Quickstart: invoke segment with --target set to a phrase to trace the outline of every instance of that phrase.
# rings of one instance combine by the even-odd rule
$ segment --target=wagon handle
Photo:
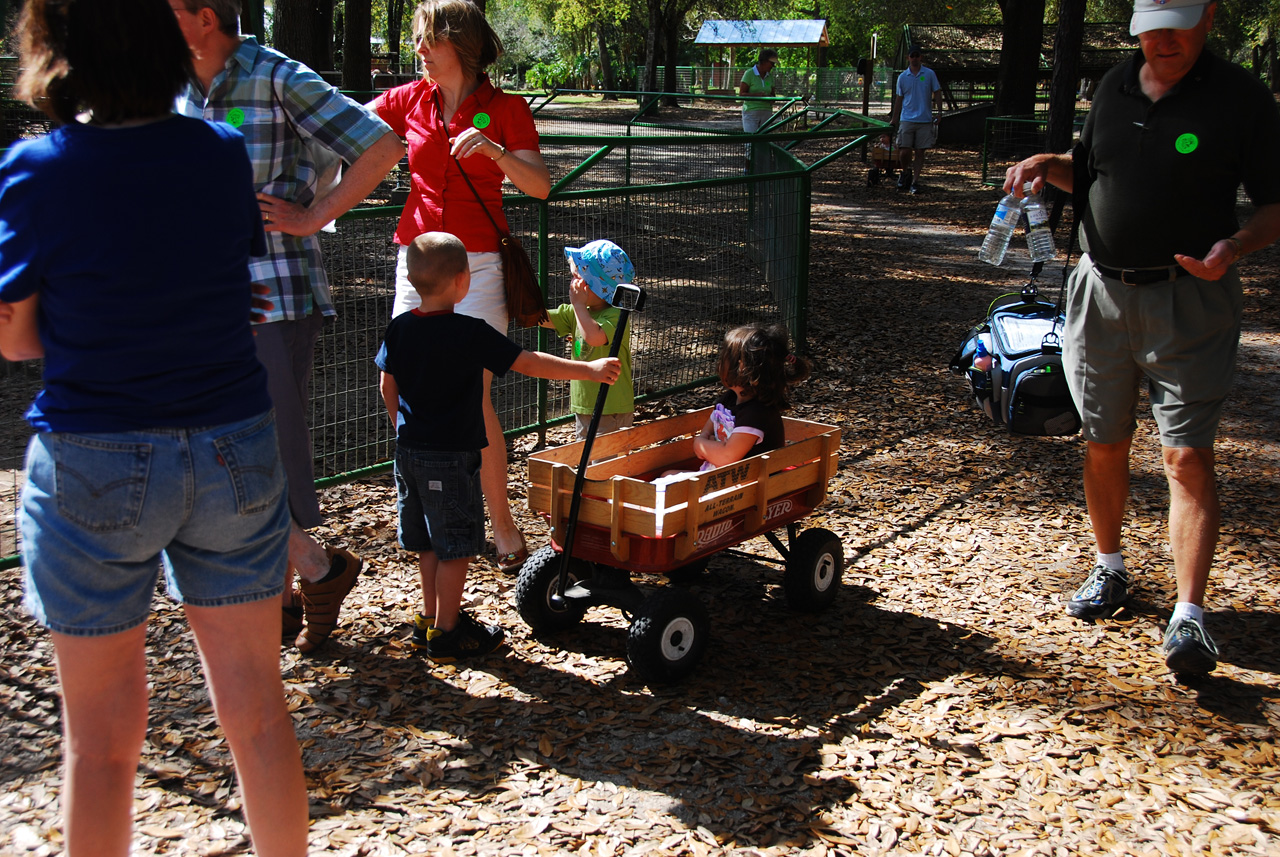
[[[592,417],[584,442],[581,459],[577,470],[563,545],[559,575],[555,592],[550,598],[550,604],[555,609],[562,609],[564,605],[564,595],[567,585],[570,557],[574,539],[586,473],[592,448],[602,416],[610,385],[601,382]],[[610,358],[616,358],[627,335],[627,325],[630,313],[641,310],[645,301],[645,292],[633,284],[618,284],[611,302],[612,306],[621,310],[617,330],[610,348]]]

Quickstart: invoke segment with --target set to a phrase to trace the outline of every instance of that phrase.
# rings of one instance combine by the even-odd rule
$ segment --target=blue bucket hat
[[[635,276],[634,266],[625,251],[611,240],[596,240],[580,248],[565,247],[566,257],[594,294],[611,303],[617,286],[623,283],[633,283]]]

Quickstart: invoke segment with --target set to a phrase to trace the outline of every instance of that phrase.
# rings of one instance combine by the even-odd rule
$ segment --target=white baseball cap
[[[1204,8],[1211,0],[1135,0],[1133,13],[1130,26],[1130,34],[1135,36],[1155,29],[1191,29],[1201,20]]]

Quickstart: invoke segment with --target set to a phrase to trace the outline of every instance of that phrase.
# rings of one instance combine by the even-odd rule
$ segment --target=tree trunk
[[[602,97],[606,100],[616,100],[616,96],[611,93],[617,90],[617,83],[614,73],[606,40],[606,25],[602,23],[596,27],[598,53],[600,62],[602,86],[606,94]]]
[[[386,49],[393,54],[396,65],[393,71],[402,72],[406,63],[409,58],[400,56],[401,50],[401,37],[405,0],[387,0],[387,25],[385,34],[386,42]]]
[[[1080,57],[1082,47],[1086,0],[1058,0],[1058,23],[1053,50],[1054,64],[1050,88],[1048,130],[1046,151],[1060,153],[1068,151],[1072,142],[1076,100],[1078,90]]]
[[[333,65],[333,0],[275,0],[272,34],[272,44],[279,51],[317,71],[331,70]]]
[[[652,15],[650,25],[646,33],[644,45],[645,51],[644,69],[639,89],[645,92],[658,91],[657,77],[659,46],[659,32],[656,16]]]
[[[1002,36],[1001,57],[996,87],[995,114],[1005,116],[1028,116],[1034,113],[1042,38],[1045,0],[1004,0],[1000,3],[1002,11]]]
[[[372,22],[371,8],[373,0],[344,0],[343,54],[342,73],[343,89],[367,92],[372,90],[372,62],[370,41]]]
[[[661,13],[658,7],[658,0],[649,0],[648,7],[648,26],[645,37],[645,56],[644,71],[640,81],[639,91],[644,92],[658,91],[657,81],[658,55],[660,46],[661,18]],[[641,96],[641,104],[645,103],[648,99]]]
[[[668,20],[665,36],[665,70],[663,91],[671,93],[680,92],[680,87],[677,70],[678,44],[680,32],[680,20],[672,21]],[[664,100],[665,105],[674,107],[678,105],[678,101],[674,96]]]
[[[1267,43],[1267,55],[1269,59],[1267,65],[1267,74],[1271,79],[1271,92],[1280,92],[1280,51],[1276,51],[1276,40],[1273,38],[1268,38]]]

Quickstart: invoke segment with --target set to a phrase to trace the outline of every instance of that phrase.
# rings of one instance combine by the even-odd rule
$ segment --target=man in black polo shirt
[[[1120,538],[1129,485],[1129,458],[1140,380],[1146,377],[1153,415],[1159,428],[1170,495],[1169,528],[1179,595],[1161,647],[1169,668],[1176,673],[1207,673],[1216,666],[1218,650],[1203,625],[1203,602],[1219,528],[1220,510],[1215,482],[1213,445],[1223,404],[1233,376],[1243,304],[1236,263],[1249,252],[1266,247],[1280,236],[1280,112],[1267,88],[1246,71],[1203,50],[1217,4],[1203,0],[1136,0],[1130,27],[1142,50],[1109,72],[1100,82],[1079,143],[1070,155],[1037,155],[1008,169],[1004,190],[1020,194],[1025,181],[1037,191],[1047,182],[1073,193],[1084,252],[1069,285],[1063,362],[1085,427],[1084,489],[1097,550],[1096,566],[1067,603],[1068,614],[1087,619],[1111,615],[1128,597],[1129,577],[1122,562]],[[1242,228],[1235,217],[1237,190],[1242,183],[1256,209]]]

